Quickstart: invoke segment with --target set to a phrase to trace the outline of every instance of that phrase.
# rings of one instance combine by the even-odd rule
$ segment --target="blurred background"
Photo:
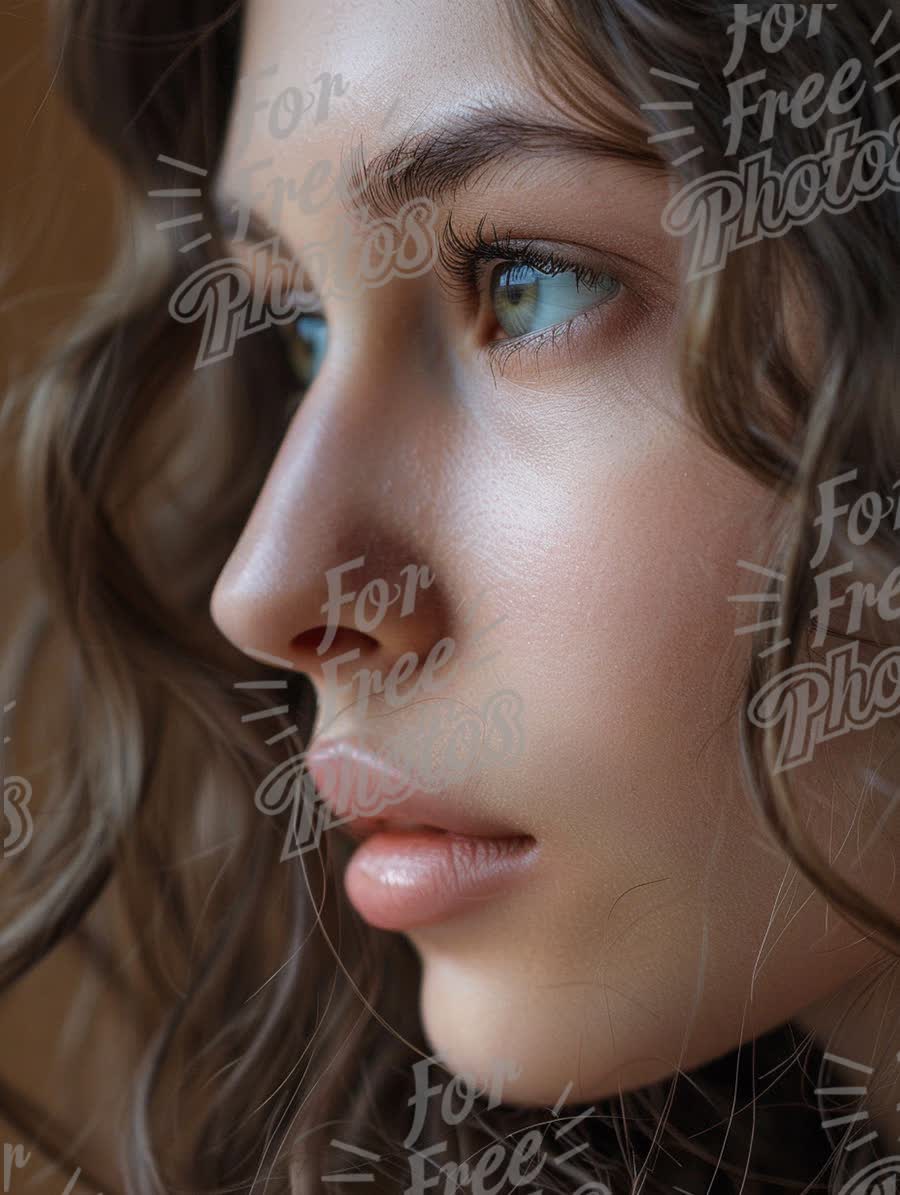
[[[0,393],[29,376],[85,298],[102,279],[110,263],[117,205],[114,173],[65,108],[55,87],[59,69],[50,45],[47,0],[0,1],[0,340]],[[61,1107],[76,1093],[59,1091],[54,1079],[53,1028],[59,1028],[77,982],[73,959],[59,952],[41,968],[43,983],[25,982],[15,996],[0,1000],[0,1078],[40,1104]],[[6,642],[18,602],[24,600],[21,514],[15,491],[11,431],[5,427],[0,438],[0,629]],[[75,1167],[66,1173],[47,1168],[34,1147],[26,1167],[19,1169],[9,1151],[24,1140],[17,1128],[0,1119],[0,1191],[64,1194]],[[40,702],[35,701],[27,711],[27,743],[23,763],[39,772],[41,753],[52,750],[49,733],[42,734]],[[86,1105],[82,1125],[103,1111]],[[0,693],[0,708],[18,695]],[[71,1191],[93,1190],[77,1182]]]
[[[49,42],[48,0],[19,0],[13,4],[0,2],[0,288],[0,385],[5,390],[9,383],[39,362],[53,338],[109,267],[114,211],[114,174],[65,108],[55,88],[57,69]],[[9,483],[9,457],[5,451],[0,482],[4,487],[0,545],[4,558],[15,549],[19,534],[14,498]]]

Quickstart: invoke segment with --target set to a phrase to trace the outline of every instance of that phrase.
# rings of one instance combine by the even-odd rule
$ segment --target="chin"
[[[614,1042],[597,986],[582,984],[555,986],[552,975],[543,984],[511,970],[505,962],[497,964],[492,975],[445,958],[435,959],[419,946],[423,967],[421,1017],[434,1056],[453,1074],[467,1077],[480,1091],[499,1094],[501,1103],[513,1106],[559,1106],[592,1101],[665,1078],[676,1069],[677,1059],[669,1059],[663,1043],[658,1040],[659,1052],[647,1047],[651,1029],[649,1013],[638,1013],[630,1025],[617,1020],[617,1038]],[[661,1036],[658,1022],[652,1027],[657,1039]]]

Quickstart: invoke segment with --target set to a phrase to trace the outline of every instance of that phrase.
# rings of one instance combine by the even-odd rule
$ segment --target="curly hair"
[[[60,77],[71,106],[119,168],[125,200],[120,263],[39,378],[22,389],[14,409],[21,483],[37,568],[36,593],[6,660],[5,679],[19,692],[52,638],[65,661],[58,693],[64,736],[44,802],[55,816],[15,865],[10,910],[0,930],[0,991],[18,983],[65,941],[74,942],[134,1031],[134,1060],[121,1166],[128,1192],[313,1191],[347,1162],[334,1138],[372,1154],[375,1190],[404,1190],[404,1137],[413,1063],[428,1053],[415,1005],[420,964],[406,940],[361,926],[338,883],[347,848],[330,839],[291,867],[278,866],[289,814],[260,818],[248,798],[273,762],[246,727],[235,729],[234,684],[265,675],[287,681],[296,734],[282,746],[287,757],[311,732],[315,698],[306,678],[250,663],[216,633],[208,610],[212,587],[248,515],[286,428],[285,400],[295,385],[274,330],[242,340],[229,360],[195,373],[196,329],[171,320],[166,297],[197,268],[223,254],[223,236],[209,195],[198,200],[212,238],[187,250],[185,230],[155,231],[146,192],[179,185],[174,159],[216,170],[237,83],[243,5],[202,0],[55,0]],[[900,272],[900,206],[889,190],[840,216],[830,214],[732,253],[722,269],[685,287],[680,318],[681,385],[702,434],[785,500],[771,563],[786,579],[776,591],[780,619],[759,637],[740,718],[747,788],[789,858],[846,917],[898,953],[900,923],[838,872],[807,837],[797,797],[776,767],[777,737],[747,716],[754,693],[801,658],[816,596],[810,568],[819,485],[837,472],[857,470],[848,494],[889,491],[900,452],[900,405],[896,401],[900,314],[893,290]],[[833,1190],[842,1179],[841,1161],[822,1129],[814,1092],[823,1059],[808,1037],[789,1024],[696,1071],[597,1103],[548,1158],[543,1189],[622,1191]],[[730,5],[716,0],[511,0],[508,16],[545,95],[628,156],[687,183],[730,165],[723,120],[728,98],[715,68],[728,59]],[[815,40],[796,39],[766,65],[775,83],[835,72],[850,53],[860,57],[868,79],[879,75],[871,34],[884,14],[876,0],[844,0]],[[429,1114],[418,1147],[442,1144],[459,1166],[553,1118],[549,1110],[490,1107],[482,1098],[455,1129]],[[839,535],[832,550],[878,584],[898,562],[898,535],[885,523],[863,552]],[[675,165],[684,148],[677,135],[648,145],[648,131],[674,133],[673,78],[706,80],[694,103],[692,138],[705,154]],[[4,1085],[2,1111],[59,1157],[70,1161],[73,1146],[18,1093]],[[770,145],[776,169],[821,148],[834,120],[802,128],[787,123]],[[866,129],[887,128],[898,113],[890,91],[869,89],[858,107]],[[815,314],[815,341],[800,358],[794,332],[797,303]],[[759,144],[761,114],[742,129],[746,145]],[[603,97],[612,86],[624,110],[613,114]],[[747,45],[747,68],[760,67],[762,51]],[[577,1162],[565,1159],[575,1139],[587,1147]]]

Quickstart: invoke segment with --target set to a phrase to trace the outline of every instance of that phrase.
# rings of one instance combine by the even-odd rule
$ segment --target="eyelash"
[[[439,238],[438,260],[443,275],[442,282],[453,299],[472,308],[473,299],[479,311],[484,300],[485,266],[529,266],[551,276],[563,273],[573,273],[577,283],[593,288],[605,279],[612,279],[618,286],[608,298],[602,299],[566,321],[532,333],[488,342],[483,349],[489,356],[491,372],[502,374],[509,360],[517,354],[528,352],[538,355],[555,348],[560,340],[567,342],[582,321],[597,319],[597,308],[604,307],[619,297],[624,287],[619,278],[605,271],[592,269],[583,263],[571,260],[530,240],[516,240],[511,235],[501,236],[493,225],[491,238],[485,235],[486,215],[471,232],[461,232],[454,228],[450,217]],[[286,334],[293,335],[293,325],[289,325]]]
[[[448,291],[460,302],[471,303],[474,295],[480,307],[483,297],[484,265],[505,266],[526,265],[551,276],[562,273],[574,273],[577,283],[592,288],[608,277],[617,283],[617,290],[606,300],[601,300],[563,323],[526,335],[489,342],[485,348],[491,358],[491,367],[497,366],[501,374],[507,361],[521,351],[543,352],[548,346],[552,348],[561,337],[567,341],[581,320],[596,318],[596,309],[614,300],[623,288],[619,279],[604,271],[595,270],[583,264],[566,258],[533,242],[500,235],[492,225],[493,237],[486,237],[484,230],[488,217],[483,217],[472,232],[457,232],[449,218],[440,238],[439,261],[446,276],[444,281]]]

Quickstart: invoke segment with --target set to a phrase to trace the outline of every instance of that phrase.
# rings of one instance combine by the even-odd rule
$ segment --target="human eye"
[[[305,391],[312,384],[322,365],[327,351],[328,337],[328,328],[325,316],[321,313],[302,313],[297,318],[281,327],[287,358],[297,380],[298,388]]]
[[[581,312],[614,297],[621,285],[608,274],[587,279],[577,266],[560,262],[539,266],[523,261],[497,264],[489,276],[489,292],[492,310],[500,328],[507,338],[520,337],[567,322]]]
[[[582,318],[598,318],[601,309],[625,299],[626,288],[618,277],[600,264],[576,259],[555,247],[531,240],[520,240],[507,236],[485,236],[483,219],[473,232],[459,232],[449,220],[441,239],[441,265],[450,280],[450,288],[464,301],[475,302],[479,341],[493,354],[505,358],[522,348],[538,349],[571,331]]]
[[[285,378],[290,394],[286,409],[288,415],[292,416],[300,399],[312,384],[323,363],[328,348],[328,326],[318,298],[312,288],[297,289],[297,281],[307,282],[298,262],[292,255],[282,256],[280,244],[274,235],[266,241],[260,241],[258,232],[256,254],[264,254],[261,261],[254,261],[250,269],[253,284],[260,286],[257,295],[252,296],[252,307],[259,306],[266,314],[266,326],[274,328],[283,350],[282,361],[287,370]],[[251,307],[251,298],[247,298],[247,307]]]

